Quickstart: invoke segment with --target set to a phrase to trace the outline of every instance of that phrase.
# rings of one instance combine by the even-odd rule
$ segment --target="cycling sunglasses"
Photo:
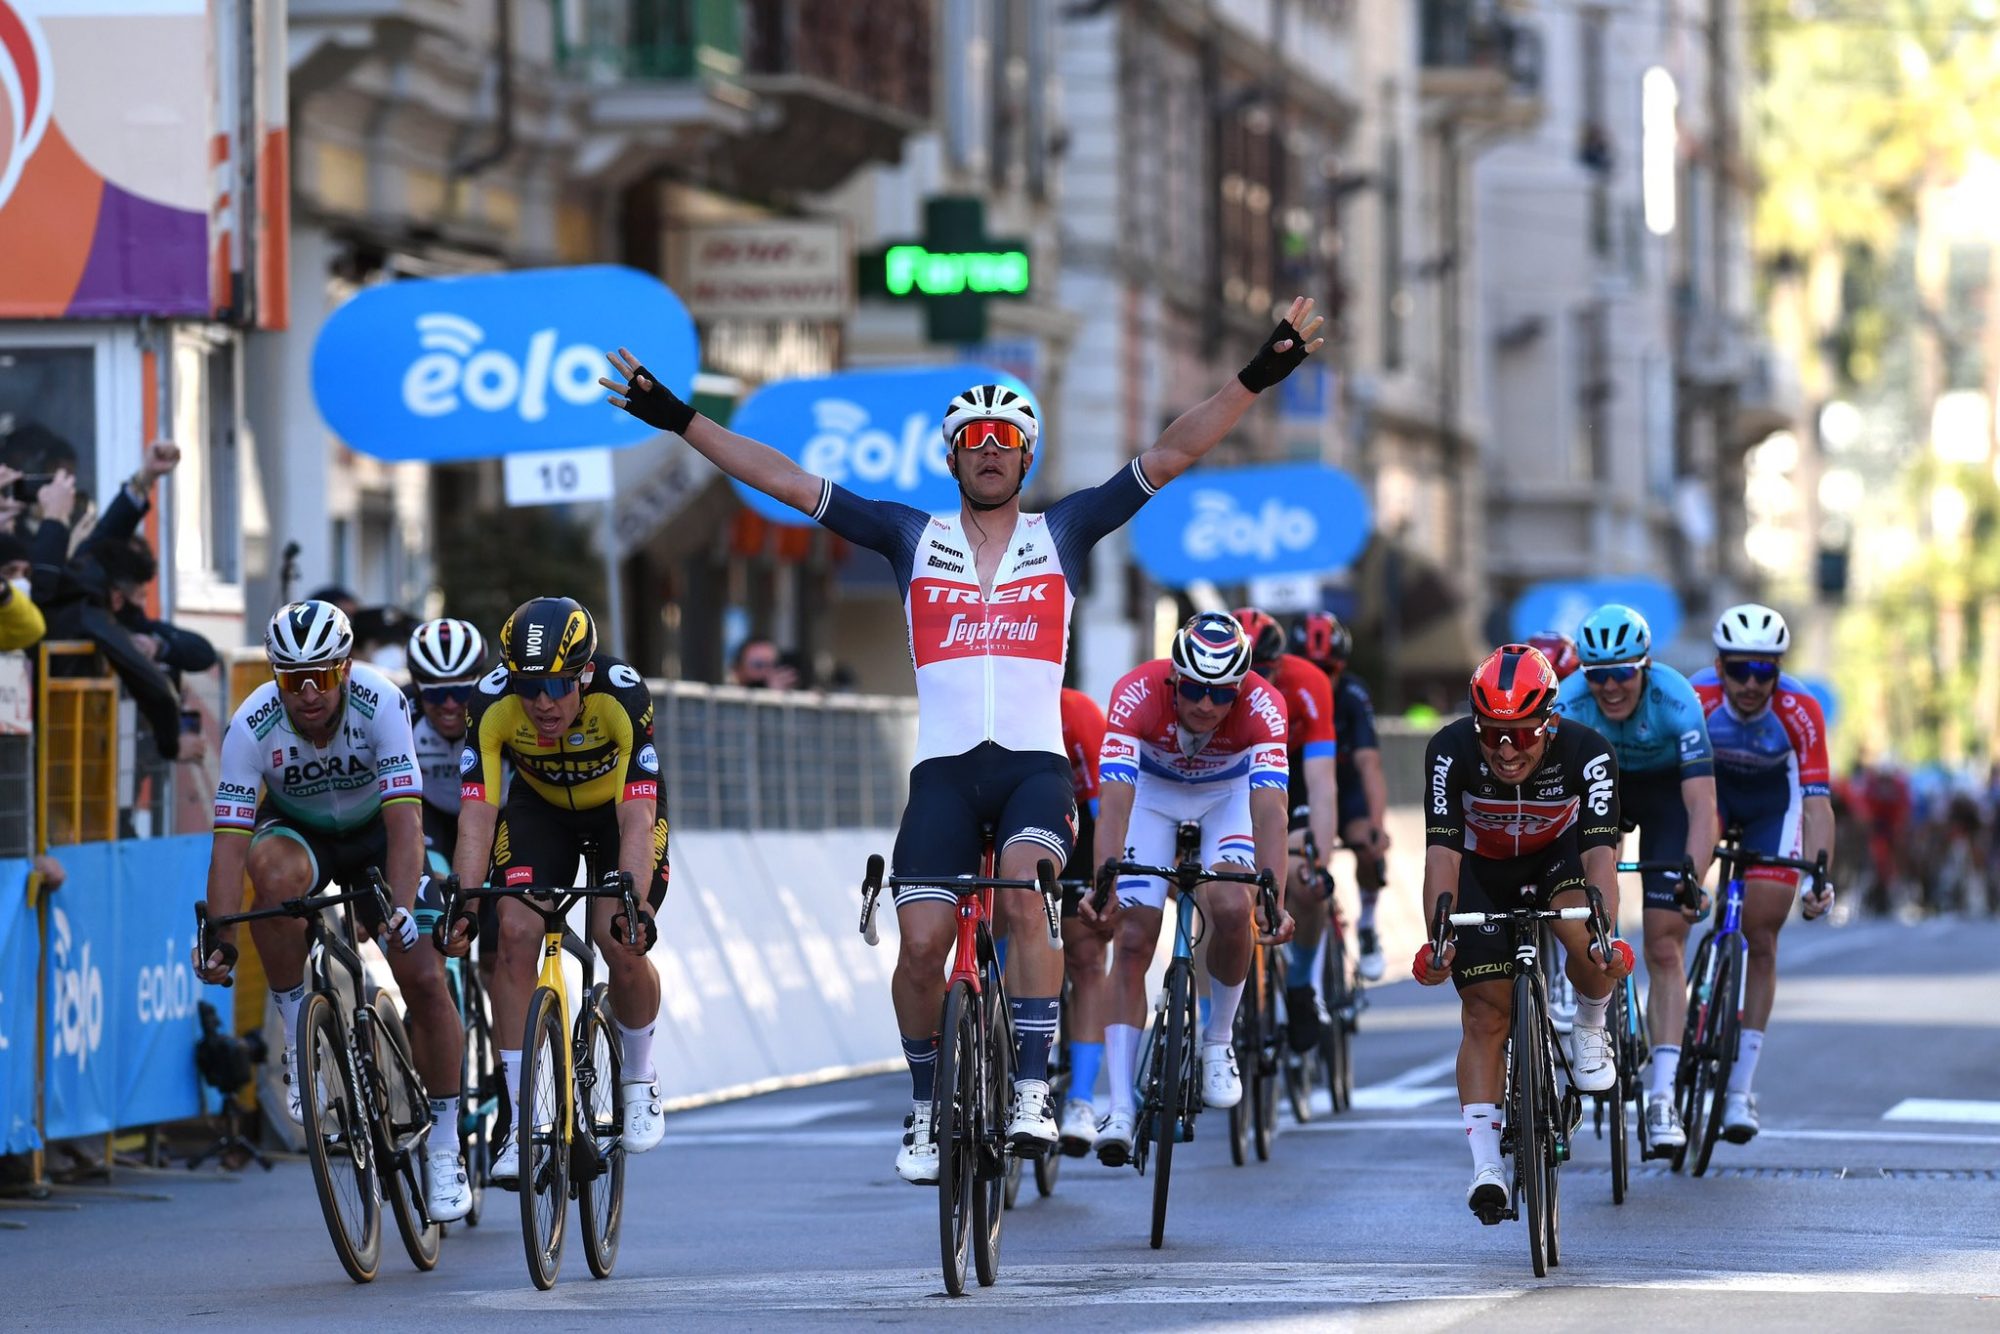
[[[280,690],[289,694],[300,694],[310,683],[320,694],[328,694],[340,688],[346,677],[349,663],[343,661],[338,663],[305,667],[274,669],[274,676]]]
[[[992,420],[973,422],[960,429],[953,441],[954,447],[963,450],[976,450],[989,443],[1003,450],[1024,449],[1027,445],[1026,436],[1020,427],[1011,422]]]
[[[1594,684],[1622,684],[1632,681],[1649,663],[1649,659],[1641,659],[1636,662],[1611,665],[1586,666],[1581,669],[1587,682]]]
[[[1722,660],[1722,672],[1730,680],[1739,683],[1768,683],[1775,680],[1780,673],[1780,665],[1776,660],[1735,658]]]
[[[1177,686],[1181,697],[1191,703],[1207,699],[1224,706],[1233,704],[1241,693],[1237,686],[1207,685],[1197,681],[1182,679]]]
[[[1474,717],[1474,731],[1482,743],[1495,751],[1503,744],[1511,745],[1516,751],[1524,752],[1548,731],[1550,723],[1546,720],[1536,724],[1509,726],[1494,722],[1480,720]]]
[[[512,693],[523,698],[531,699],[545,695],[553,699],[562,699],[578,689],[580,684],[578,678],[567,676],[541,676],[531,677],[511,676],[508,684]]]
[[[461,705],[468,703],[476,687],[476,683],[423,686],[418,689],[421,702],[432,705],[443,705],[449,703],[455,703]]]

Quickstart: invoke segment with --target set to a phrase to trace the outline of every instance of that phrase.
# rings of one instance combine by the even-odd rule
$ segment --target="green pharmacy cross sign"
[[[925,304],[928,340],[938,343],[961,344],[983,342],[987,333],[986,302],[995,298],[1021,298],[1030,294],[1031,266],[1026,240],[991,238],[985,234],[984,202],[976,197],[942,196],[926,200],[924,234],[919,240],[898,242],[859,255],[858,291],[863,295],[894,300],[919,300]]]

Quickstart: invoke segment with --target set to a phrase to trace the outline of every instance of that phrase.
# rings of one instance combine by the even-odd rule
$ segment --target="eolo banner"
[[[1363,551],[1372,528],[1372,513],[1365,493],[1353,479],[1338,469],[1316,463],[1223,469],[1198,467],[1170,484],[1140,510],[1131,523],[1133,555],[1150,576],[1163,585],[1180,588],[1197,581],[1225,584],[1266,576],[1331,573],[1345,568]]]

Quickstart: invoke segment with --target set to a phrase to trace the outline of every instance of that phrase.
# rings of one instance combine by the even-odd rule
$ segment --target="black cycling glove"
[[[1308,356],[1303,339],[1288,320],[1281,320],[1274,331],[1252,359],[1238,374],[1239,383],[1256,394],[1280,382]],[[1292,346],[1282,353],[1275,350],[1276,344],[1290,339]]]
[[[625,398],[624,410],[657,429],[684,435],[696,414],[693,408],[661,384],[643,365],[635,366]],[[649,383],[642,389],[638,382],[642,376]]]

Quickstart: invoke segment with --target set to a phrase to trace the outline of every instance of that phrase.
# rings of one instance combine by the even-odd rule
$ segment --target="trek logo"
[[[926,590],[927,600],[932,603],[943,602],[950,604],[962,603],[996,605],[1026,602],[1047,602],[1049,592],[1048,581],[1040,580],[1030,584],[1010,585],[996,588],[989,597],[982,597],[978,589],[931,584]]]
[[[1440,755],[1434,765],[1431,777],[1432,814],[1444,817],[1449,814],[1448,797],[1449,774],[1454,763],[1454,757],[1447,755]]]
[[[1584,767],[1583,775],[1590,785],[1587,800],[1593,814],[1603,817],[1608,815],[1614,792],[1614,784],[1609,775],[1609,757],[1605,754],[1599,754]]]
[[[1032,658],[1058,664],[1062,661],[1066,604],[1060,577],[1044,576],[999,586],[983,598],[980,589],[940,579],[919,578],[912,582],[909,596],[911,640],[914,663],[919,669],[935,661],[975,656]]]

